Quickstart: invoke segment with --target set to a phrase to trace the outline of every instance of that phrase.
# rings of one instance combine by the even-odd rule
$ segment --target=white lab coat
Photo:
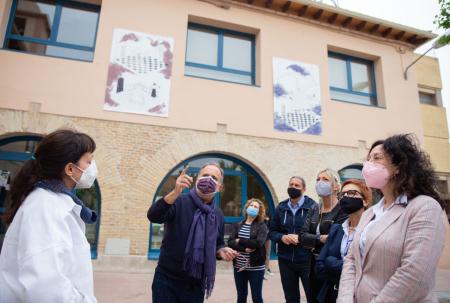
[[[81,208],[67,195],[54,193],[45,189],[37,188],[27,197],[19,209],[7,231],[0,256],[0,303],[26,303],[30,302],[49,303],[93,303],[97,302],[94,296],[93,285],[93,274],[90,253],[90,247],[85,236],[85,225],[79,216]]]

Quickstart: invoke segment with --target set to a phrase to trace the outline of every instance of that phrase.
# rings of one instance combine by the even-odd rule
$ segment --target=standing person
[[[300,303],[300,297],[299,279],[300,278],[306,294],[308,303],[310,302],[309,283],[310,259],[310,250],[305,248],[300,245],[300,240],[298,235],[304,223],[307,216],[313,209],[317,208],[317,203],[309,197],[304,194],[306,187],[304,179],[298,176],[290,177],[289,184],[287,191],[289,198],[279,203],[275,210],[270,226],[270,238],[277,243],[278,247],[277,251],[279,267],[282,285],[285,297],[287,303]]]
[[[13,181],[11,189],[11,204],[3,218],[8,227],[0,256],[0,302],[16,303],[39,302],[53,303],[74,302],[95,303],[90,247],[85,235],[85,223],[95,223],[96,215],[81,202],[71,191],[75,188],[90,188],[97,177],[97,170],[93,155],[96,145],[92,138],[85,134],[70,130],[58,130],[43,138],[39,144],[33,157],[24,164]]]
[[[339,281],[342,269],[344,258],[347,254],[354,237],[356,228],[364,211],[370,204],[372,200],[372,191],[367,187],[363,181],[355,179],[351,179],[344,182],[338,195],[339,204],[343,212],[350,216],[343,224],[333,224],[330,230],[327,240],[316,261],[315,271],[318,278],[323,281],[323,285],[316,299],[320,303],[332,303],[336,302],[339,286]]]
[[[436,190],[436,177],[427,154],[419,148],[412,135],[393,135],[385,140],[376,141],[371,147],[362,171],[366,184],[381,191],[383,198],[363,214],[347,257],[345,258],[337,301],[342,303],[355,302],[391,303],[414,302],[439,302],[432,290],[435,284],[436,267],[444,246],[445,238],[445,229],[443,221],[443,203]]]
[[[311,303],[317,302],[317,297],[322,286],[323,282],[316,277],[315,270],[315,261],[327,239],[332,223],[341,224],[347,219],[348,215],[343,212],[338,204],[337,195],[340,188],[340,177],[333,169],[326,169],[319,172],[316,179],[316,191],[320,199],[320,206],[315,208],[309,213],[301,232],[300,237],[302,246],[312,251],[311,266],[309,281],[310,281],[310,290],[311,300],[307,301]]]
[[[148,210],[147,217],[151,222],[160,223],[165,223],[164,230],[164,236],[160,250],[160,255],[152,286],[153,303],[192,302],[203,302],[205,298],[211,295],[214,285],[216,269],[216,257],[230,262],[238,253],[230,248],[224,246],[224,217],[222,211],[216,207],[214,199],[216,193],[222,189],[224,176],[223,171],[217,163],[207,163],[200,170],[194,188],[182,195],[183,190],[189,188],[193,182],[193,178],[186,174],[187,166],[176,180],[175,188],[168,194],[154,203]]]
[[[264,244],[267,238],[268,230],[265,221],[265,208],[263,203],[257,199],[250,199],[245,205],[243,210],[245,219],[241,222],[233,225],[233,230],[228,241],[228,246],[241,253],[233,260],[235,284],[237,291],[237,303],[243,303],[247,302],[248,288],[248,283],[250,285],[253,303],[263,303],[262,292],[262,288],[265,270],[265,265],[266,253]]]

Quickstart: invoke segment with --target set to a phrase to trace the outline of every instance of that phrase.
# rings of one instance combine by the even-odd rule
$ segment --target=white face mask
[[[72,176],[70,176],[72,179],[76,184],[75,188],[80,189],[86,189],[91,187],[97,177],[98,172],[95,160],[92,160],[92,161],[88,168],[84,170],[75,165],[79,170],[83,172],[79,180],[75,180]]]

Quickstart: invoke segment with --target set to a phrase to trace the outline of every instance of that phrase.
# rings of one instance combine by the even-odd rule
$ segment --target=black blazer
[[[239,252],[245,252],[245,248],[255,249],[255,251],[250,254],[250,266],[260,266],[265,264],[266,256],[266,252],[264,244],[267,238],[268,231],[267,226],[264,221],[260,222],[255,219],[252,223],[250,229],[250,239],[244,239],[240,238],[238,243],[235,242],[238,237],[239,231],[244,221],[237,223],[233,224],[232,232],[228,240],[228,246],[233,249]]]
[[[316,275],[320,280],[325,281],[316,299],[321,303],[329,303],[336,302],[338,291],[339,282],[343,265],[343,260],[340,252],[342,239],[344,235],[344,231],[341,224],[333,224],[330,230],[327,240],[316,261],[315,267]]]
[[[308,214],[303,227],[300,233],[301,245],[307,248],[311,248],[314,254],[319,254],[323,244],[319,239],[316,233],[317,226],[320,225],[319,230],[321,235],[327,235],[329,232],[331,227],[334,223],[338,224],[342,224],[349,216],[343,212],[338,203],[331,211],[326,213],[320,214],[320,207],[316,208]]]

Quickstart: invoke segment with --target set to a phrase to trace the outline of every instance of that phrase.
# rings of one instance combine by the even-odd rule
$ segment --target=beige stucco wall
[[[416,73],[417,77],[417,82],[419,85],[426,86],[433,88],[442,89],[442,83],[440,75],[439,62],[436,58],[424,56],[415,64]],[[417,58],[418,56],[416,53],[413,58]]]
[[[420,105],[422,115],[422,119],[424,136],[432,137],[437,138],[448,139],[449,137],[448,124],[446,116],[446,108],[438,106],[423,104]]]
[[[215,131],[217,123],[226,124],[228,133],[270,138],[357,147],[359,139],[370,142],[395,132],[413,132],[422,138],[422,126],[416,123],[420,118],[414,71],[410,72],[408,82],[402,79],[402,68],[413,59],[410,50],[404,54],[397,52],[394,46],[357,37],[281,17],[236,7],[225,10],[204,2],[193,0],[114,1],[106,0],[102,2],[95,57],[92,63],[25,54],[0,49],[0,107],[27,111],[30,102],[42,103],[41,111],[47,113],[125,122],[209,131]],[[164,118],[103,111],[103,104],[113,28],[123,28],[175,38],[174,58],[169,118]],[[255,29],[260,33],[258,37],[258,72],[259,86],[247,86],[184,76],[184,58],[186,42],[186,31],[189,15],[202,17]],[[279,132],[273,130],[272,57],[281,57],[319,65],[323,119],[323,136],[316,136]],[[345,49],[376,59],[379,97],[386,108],[378,108],[329,100],[327,51],[329,47]],[[203,106],[208,103],[213,104],[212,108]]]

